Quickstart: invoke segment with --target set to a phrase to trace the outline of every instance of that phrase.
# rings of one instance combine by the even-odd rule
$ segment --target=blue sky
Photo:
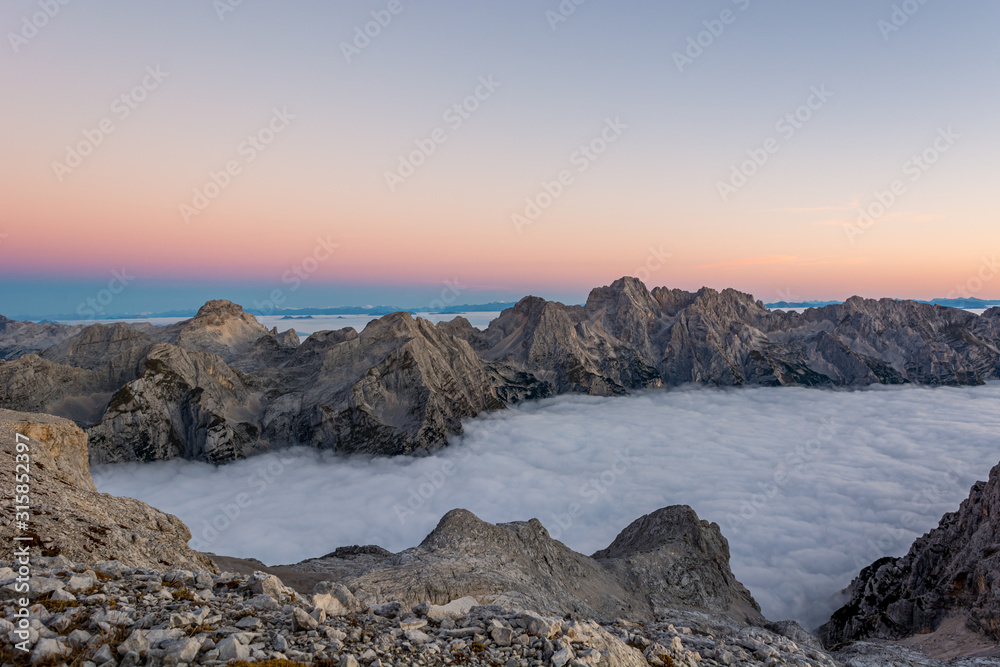
[[[71,311],[123,268],[137,276],[107,312],[195,307],[208,295],[250,300],[310,255],[318,237],[333,238],[340,248],[294,296],[293,305],[412,303],[433,299],[447,280],[469,285],[464,298],[481,302],[528,293],[579,302],[591,287],[639,273],[652,286],[738,288],[764,299],[842,299],[851,295],[929,298],[947,295],[975,278],[1000,242],[992,198],[1000,140],[1000,97],[992,84],[1000,62],[997,2],[718,0],[704,2],[509,1],[244,2],[223,13],[210,1],[67,3],[50,0],[11,0],[0,7],[0,83],[13,92],[2,108],[0,172],[0,312],[39,315]],[[277,113],[292,118],[251,160],[241,149],[248,137],[265,136]],[[123,117],[115,111],[145,80],[150,67],[165,73]],[[864,227],[858,222],[898,180],[900,194]],[[231,162],[237,170],[202,210],[191,211]],[[968,296],[1000,298],[1000,280],[968,290]],[[935,159],[910,177],[905,165],[924,153]],[[599,135],[610,122],[626,128],[605,146]],[[430,154],[412,156],[437,129],[443,131]],[[546,189],[564,172],[569,180],[551,202]],[[578,160],[586,145],[603,146],[594,159]],[[943,132],[956,137],[943,152],[933,148]],[[547,203],[527,225],[519,224],[538,202]],[[473,101],[457,123],[448,110]],[[390,186],[411,159],[421,163]],[[78,166],[68,166],[76,149],[87,151]],[[113,132],[95,135],[103,120],[113,123]]]

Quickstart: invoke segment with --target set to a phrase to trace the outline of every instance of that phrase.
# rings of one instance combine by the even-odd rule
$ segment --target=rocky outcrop
[[[31,553],[52,556],[58,555],[90,563],[107,560],[117,560],[129,565],[147,567],[159,570],[190,567],[214,570],[214,565],[204,556],[188,548],[187,543],[191,536],[187,528],[179,519],[136,500],[97,493],[89,471],[86,434],[69,420],[43,415],[0,410],[0,454],[13,466],[17,453],[26,454],[30,486],[30,521],[28,530],[20,529],[15,519],[15,498],[13,484],[6,485],[0,516],[0,539],[10,546],[15,535],[34,537]],[[26,442],[16,434],[28,437],[28,452],[17,452],[17,442]]]
[[[601,395],[648,387],[694,383],[724,386],[769,385],[862,386],[872,384],[979,384],[998,375],[1000,364],[1000,329],[996,318],[911,301],[851,299],[842,304],[797,313],[771,311],[749,295],[730,289],[719,292],[705,287],[695,293],[659,288],[649,291],[635,278],[623,278],[607,287],[594,289],[584,306],[568,306],[529,296],[494,320],[482,334],[460,324],[452,330],[469,340],[486,360],[503,363],[548,386],[550,393],[581,392]]]
[[[944,620],[958,616],[963,619],[967,628],[995,642],[1000,641],[1000,508],[1000,463],[991,470],[988,481],[976,483],[957,511],[943,516],[938,527],[916,540],[907,554],[899,558],[882,558],[864,569],[848,588],[849,602],[835,613],[829,622],[820,629],[825,642],[829,644],[868,638],[900,639],[914,634],[934,632]]]
[[[278,375],[287,377],[293,367],[299,376],[285,381],[290,390],[275,399],[261,420],[266,440],[284,445],[302,444],[344,452],[389,455],[439,448],[450,434],[461,432],[461,420],[485,411],[504,408],[487,375],[484,364],[465,341],[438,330],[430,322],[398,312],[371,323],[358,335],[329,336],[315,346],[300,346]]]
[[[106,373],[51,362],[34,354],[26,354],[12,361],[0,361],[0,406],[12,410],[49,413],[72,419],[81,425],[89,425],[97,422],[116,387],[109,382]]]
[[[12,360],[29,353],[37,353],[47,349],[74,335],[81,329],[83,325],[63,325],[50,322],[38,323],[26,321],[15,321],[0,314],[0,359]]]
[[[652,619],[651,609],[641,595],[626,589],[600,563],[575,552],[552,538],[537,520],[494,525],[483,521],[466,510],[453,510],[444,516],[436,527],[420,545],[383,561],[377,568],[344,582],[362,603],[371,605],[395,599],[409,606],[427,600],[434,604],[443,604],[469,595],[485,602],[526,607],[550,615],[608,619],[619,617]]]
[[[447,513],[420,545],[391,556],[377,547],[353,547],[283,568],[326,575],[348,587],[362,604],[373,605],[395,600],[409,606],[424,601],[439,605],[470,596],[484,603],[533,609],[543,614],[580,619],[649,621],[674,609],[706,611],[739,623],[766,623],[751,595],[735,578],[730,570],[728,545],[717,525],[703,521],[687,506],[672,506],[643,517],[626,528],[609,547],[588,558],[553,539],[537,520],[493,525],[460,508]]]
[[[22,630],[13,604],[4,604],[0,631],[8,641],[0,650],[4,664],[220,665],[225,664],[380,666],[423,665],[602,667],[711,667],[718,665],[836,667],[832,656],[809,642],[784,634],[777,628],[746,627],[705,613],[681,612],[652,624],[621,620],[609,623],[551,617],[529,609],[480,604],[474,599],[456,600],[444,607],[424,602],[411,608],[397,601],[345,613],[335,605],[327,612],[332,595],[289,590],[278,578],[258,571],[244,574],[188,569],[159,572],[126,566],[116,561],[93,563],[57,557],[35,558],[31,618]],[[12,594],[15,572],[0,566],[0,600]]]
[[[270,332],[251,315],[247,313],[238,305],[226,300],[212,300],[205,303],[199,310],[194,318],[165,327],[156,337],[160,341],[172,343],[188,350],[217,355],[227,362],[233,361],[240,356],[246,354],[262,336],[267,336]]]
[[[106,384],[116,388],[138,376],[145,358],[154,343],[149,336],[124,323],[116,323],[111,325],[96,324],[83,328],[80,332],[45,350],[40,356],[55,363],[99,372]]]
[[[145,369],[140,377],[124,386],[114,394],[99,424],[88,430],[92,445],[91,459],[95,463],[131,461],[150,461],[177,458],[222,462],[240,458],[260,447],[259,433],[253,408],[254,396],[242,381],[241,376],[216,355],[194,352],[160,342],[152,348],[144,360]]]
[[[144,460],[179,456],[221,463],[259,450],[302,445],[350,453],[396,455],[437,449],[462,430],[461,420],[517,402],[568,393],[615,395],[646,388],[694,383],[721,386],[762,385],[855,386],[878,384],[979,384],[1000,376],[1000,307],[981,316],[955,309],[907,301],[854,299],[800,313],[771,311],[751,296],[731,289],[690,292],[660,287],[650,290],[633,277],[593,290],[584,305],[566,305],[530,296],[505,311],[483,331],[461,318],[435,325],[397,312],[372,322],[360,333],[352,329],[314,333],[302,342],[294,332],[268,331],[239,306],[227,301],[210,301],[191,319],[166,327],[120,324],[82,328],[3,321],[0,346],[19,358],[0,365],[0,406],[25,410],[46,410],[92,428],[94,460]],[[27,353],[50,341],[40,358]],[[196,369],[217,368],[221,380]]]
[[[760,608],[750,593],[734,576],[729,566],[730,556],[728,542],[716,524],[700,520],[692,509],[686,506],[670,506],[639,518],[622,531],[609,547],[591,556],[610,571],[631,590],[639,592],[647,598],[654,611],[682,607],[705,609],[725,614],[744,622],[759,624],[764,621]]]

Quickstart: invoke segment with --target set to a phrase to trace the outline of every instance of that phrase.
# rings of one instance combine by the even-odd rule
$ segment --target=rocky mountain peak
[[[716,535],[721,536],[718,525],[699,520],[696,513],[691,507],[683,505],[675,505],[659,509],[636,520],[622,531],[608,547],[594,554],[593,558],[624,558],[636,553],[667,547],[676,543],[690,545],[709,555],[729,558],[728,545],[724,538],[720,541],[714,539]]]
[[[228,362],[249,351],[260,337],[270,335],[270,331],[240,306],[227,300],[212,300],[205,303],[199,310],[195,317],[164,328],[157,339],[196,351],[217,354]]]
[[[638,279],[633,277],[624,277],[614,281],[611,285],[594,289],[590,292],[584,309],[590,314],[602,310],[615,315],[624,310],[635,311],[649,315],[658,315],[661,309],[659,303],[646,288],[644,284]]]
[[[1000,641],[1000,587],[996,575],[1000,567],[1000,463],[990,471],[988,481],[974,484],[967,499],[963,501],[956,512],[945,514],[936,528],[916,540],[906,555],[899,558],[883,558],[864,569],[849,587],[850,601],[833,615],[831,620],[819,630],[828,644],[870,638],[900,639],[919,633],[929,633],[938,629],[946,619],[957,617],[962,619],[967,630],[984,635],[993,641]]]
[[[232,318],[244,318],[249,315],[240,305],[227,300],[219,299],[207,301],[196,313],[195,319],[207,319],[209,324],[216,325],[222,324],[226,320]]]
[[[512,308],[512,314],[530,319],[538,317],[552,302],[540,297],[528,295],[519,300]]]
[[[665,287],[657,287],[651,290],[651,295],[656,299],[664,313],[671,317],[678,311],[691,305],[697,297],[698,294],[679,289],[673,289]]]
[[[372,320],[363,328],[363,335],[370,336],[377,332],[394,333],[413,332],[420,318],[414,318],[412,314],[406,311],[398,311],[386,315],[380,318]]]
[[[607,548],[592,555],[620,577],[647,581],[643,589],[654,609],[683,605],[720,611],[748,621],[763,620],[759,606],[750,593],[734,576],[729,565],[730,555],[728,543],[717,524],[700,519],[690,506],[676,505],[659,509],[636,520],[623,530]]]
[[[480,536],[484,533],[497,527],[484,521],[468,510],[460,508],[456,508],[444,514],[434,529],[425,538],[419,546],[432,548],[445,545],[452,544],[457,540],[461,540],[473,536]]]

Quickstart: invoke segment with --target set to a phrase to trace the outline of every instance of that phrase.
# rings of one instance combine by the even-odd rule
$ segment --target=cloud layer
[[[644,393],[624,398],[561,397],[474,419],[448,449],[428,457],[367,460],[302,449],[269,454],[221,467],[182,461],[104,466],[94,470],[100,491],[138,498],[182,518],[194,533],[193,547],[221,554],[255,557],[271,564],[294,562],[352,544],[377,544],[395,551],[418,544],[447,510],[463,506],[492,523],[538,517],[556,538],[586,554],[607,546],[619,531],[641,515],[670,504],[690,504],[702,518],[719,523],[731,546],[733,572],[748,586],[770,619],[795,618],[810,628],[820,624],[839,604],[838,593],[861,568],[881,556],[903,554],[914,538],[935,526],[943,513],[954,510],[977,479],[984,479],[1000,458],[998,443],[1000,385],[968,388],[881,388],[862,391],[838,391],[801,388],[685,389]]]

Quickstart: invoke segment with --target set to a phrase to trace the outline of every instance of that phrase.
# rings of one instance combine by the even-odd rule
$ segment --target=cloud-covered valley
[[[640,515],[670,504],[690,504],[702,518],[717,522],[730,543],[733,570],[772,619],[795,618],[810,628],[824,621],[839,604],[838,593],[861,568],[881,556],[902,554],[915,537],[935,526],[1000,459],[1000,384],[981,387],[899,388],[841,391],[800,388],[685,389],[648,392],[621,398],[569,396],[524,405],[471,420],[450,447],[426,457],[381,459],[344,458],[306,448],[272,453],[220,467],[183,461],[97,467],[93,472],[100,491],[137,498],[182,518],[193,531],[192,547],[221,554],[257,558],[269,564],[294,562],[352,544],[378,544],[394,551],[418,544],[447,510],[463,506],[491,523],[538,517],[554,536],[587,555],[608,545],[620,530]]]

